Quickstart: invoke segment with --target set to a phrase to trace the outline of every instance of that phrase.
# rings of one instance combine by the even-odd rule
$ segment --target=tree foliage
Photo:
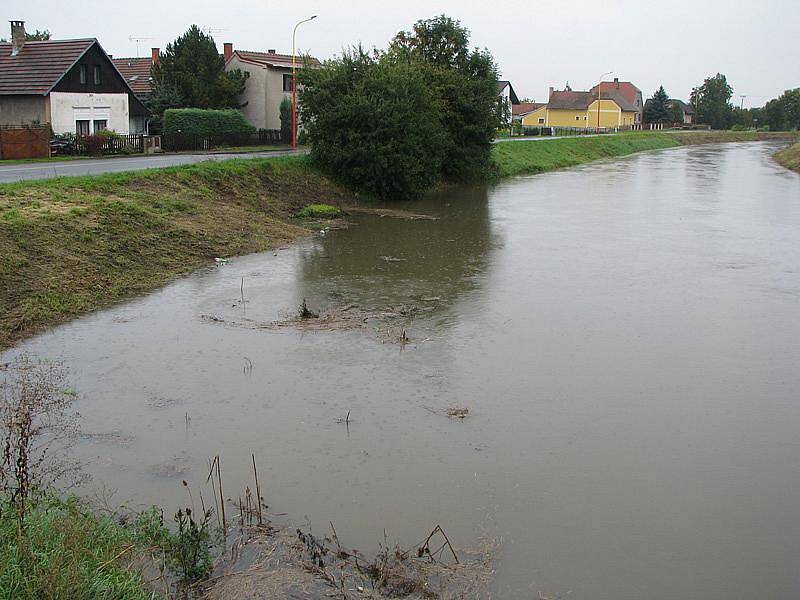
[[[438,179],[445,150],[445,134],[436,105],[438,100],[424,70],[406,63],[394,62],[386,56],[373,56],[358,47],[343,53],[341,58],[331,61],[322,69],[304,69],[302,77],[301,118],[310,141],[312,158],[329,171],[344,181],[378,197],[404,199],[418,195]]]
[[[718,73],[714,76],[706,78],[703,84],[692,91],[691,98],[691,103],[697,107],[697,122],[710,125],[712,129],[726,129],[731,125],[733,118],[733,108],[730,102],[733,92],[732,88],[728,83],[725,75]]]
[[[448,133],[447,159],[443,164],[443,177],[449,180],[463,180],[488,168],[492,141],[496,130],[502,123],[503,106],[499,102],[497,92],[497,67],[489,50],[469,49],[469,31],[452,18],[442,15],[431,19],[418,21],[410,32],[399,32],[390,46],[389,55],[413,65],[422,64],[433,67],[431,84],[442,101],[443,122]]]
[[[320,69],[304,69],[301,74],[300,115],[311,146],[312,159],[347,183],[384,199],[415,198],[439,180],[463,180],[488,168],[492,138],[499,122],[495,63],[488,51],[468,48],[469,32],[454,20],[443,16],[416,23],[412,31],[399,33],[386,51],[366,51],[359,46],[345,51],[341,57],[328,62]]]
[[[764,116],[768,125],[771,130],[793,130],[800,129],[800,87],[795,89],[787,90],[780,96],[767,102],[764,108]]]
[[[292,140],[292,102],[286,97],[284,97],[281,102],[279,108],[280,112],[281,136],[281,140],[285,143],[290,143]]]
[[[46,41],[51,39],[51,34],[49,30],[38,30],[38,29],[33,32],[25,32],[25,41]],[[0,38],[0,43],[8,43],[8,40],[5,38]]]
[[[668,104],[669,98],[663,86],[661,86],[654,93],[652,97],[645,103],[644,112],[644,120],[648,123],[664,123],[671,122],[671,116]]]
[[[187,31],[173,42],[169,43],[152,69],[153,83],[153,95],[159,100],[151,106],[162,109],[187,107],[202,108],[235,108],[239,106],[239,97],[243,91],[248,74],[238,69],[226,72],[224,59],[220,56],[213,38],[200,30],[196,25],[192,25]]]

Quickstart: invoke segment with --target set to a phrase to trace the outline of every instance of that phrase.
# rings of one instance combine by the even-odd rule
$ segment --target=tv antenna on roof
[[[128,39],[132,42],[136,42],[136,57],[138,58],[140,55],[140,42],[147,41],[153,39],[152,37],[141,36],[137,36],[131,35]]]
[[[212,36],[216,33],[227,32],[225,31],[230,31],[230,29],[224,28],[214,28],[210,26],[206,26],[202,28],[203,32],[210,36]]]

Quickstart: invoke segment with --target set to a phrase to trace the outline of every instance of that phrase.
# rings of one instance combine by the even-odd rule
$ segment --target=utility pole
[[[745,95],[740,95],[741,102],[740,106],[740,110],[743,110],[743,106],[744,100],[747,96]]]
[[[292,149],[296,151],[297,145],[297,119],[296,96],[296,33],[299,26],[304,23],[315,19],[318,15],[312,15],[312,16],[298,22],[294,27],[292,35]]]

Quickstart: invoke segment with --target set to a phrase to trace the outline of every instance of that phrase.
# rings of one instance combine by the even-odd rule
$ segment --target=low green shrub
[[[162,133],[182,133],[202,135],[209,135],[231,133],[251,133],[256,131],[255,127],[248,123],[243,113],[236,109],[209,109],[184,108],[180,109],[168,109],[164,111]]]
[[[299,218],[330,218],[338,216],[342,213],[340,208],[331,205],[325,204],[314,204],[304,207],[297,215]]]

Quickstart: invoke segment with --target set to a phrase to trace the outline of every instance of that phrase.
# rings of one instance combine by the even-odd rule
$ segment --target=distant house
[[[695,124],[695,111],[693,106],[689,103],[687,103],[679,99],[669,99],[667,103],[668,108],[671,109],[677,105],[681,111],[682,117],[682,123],[685,125],[690,125]]]
[[[0,43],[0,125],[16,125],[48,122],[55,133],[89,134],[108,129],[124,134],[138,131],[147,110],[114,65],[97,40],[93,38],[69,40],[25,41],[24,21],[11,21],[11,43]]]
[[[627,96],[615,89],[601,90],[599,99],[596,86],[593,91],[554,90],[550,88],[548,103],[535,109],[524,116],[522,122],[524,126],[570,127],[577,128],[607,128],[630,127],[639,122],[641,111],[635,101],[630,101]]]
[[[604,81],[590,89],[593,94],[597,95],[599,87],[602,98],[611,97],[619,97],[626,101],[629,106],[634,106],[637,114],[634,124],[641,124],[643,120],[643,112],[644,106],[642,93],[640,89],[629,81],[620,81],[617,77],[612,81]]]
[[[546,107],[546,103],[526,102],[521,102],[512,106],[512,120],[515,122],[521,122],[530,115],[541,112]]]
[[[497,82],[497,95],[500,102],[505,102],[504,105],[508,108],[505,121],[511,121],[513,117],[513,106],[521,104],[509,80],[508,81],[501,80]]]
[[[232,43],[224,43],[225,70],[239,69],[249,74],[244,91],[240,99],[241,109],[250,123],[260,129],[280,129],[280,104],[284,98],[292,98],[292,55],[279,54],[273,49],[263,52],[234,50]],[[298,69],[303,68],[305,63],[304,58],[298,55],[295,60]],[[310,65],[320,65],[318,59],[310,58]]]

